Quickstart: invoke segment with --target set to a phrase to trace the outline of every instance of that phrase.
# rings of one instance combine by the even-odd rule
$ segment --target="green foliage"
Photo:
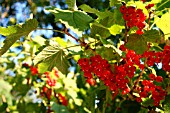
[[[39,104],[35,103],[37,104],[31,103],[27,103],[21,100],[20,101],[17,107],[17,108],[19,112],[20,113],[24,112],[27,113],[45,113],[46,109],[44,105],[43,104]]]
[[[151,30],[147,31],[142,35],[145,39],[147,42],[158,43],[160,43],[161,37],[161,36],[158,30]]]
[[[158,111],[168,113],[170,112],[170,87],[169,70],[165,70],[166,66],[169,68],[168,62],[162,62],[162,58],[168,57],[169,52],[163,52],[166,45],[169,45],[170,29],[169,22],[170,15],[169,10],[169,0],[146,0],[146,2],[129,0],[107,0],[103,1],[99,0],[92,1],[88,0],[84,1],[76,0],[55,1],[50,2],[42,0],[40,1],[28,1],[27,5],[31,7],[31,11],[36,19],[28,19],[25,23],[6,27],[8,28],[0,27],[0,34],[6,37],[3,45],[0,51],[0,56],[6,53],[0,60],[0,112],[5,113],[9,111],[12,113],[50,113],[48,112],[61,113],[145,113]],[[125,3],[127,7],[134,6],[141,9],[146,16],[146,20],[141,24],[136,23],[132,29],[124,19],[123,15],[120,11],[120,7]],[[62,9],[51,7],[45,9],[52,14],[41,11],[42,15],[38,14],[39,10],[38,7],[53,4],[60,5]],[[38,25],[40,27],[38,30],[44,29],[46,34],[41,36],[36,36],[32,38],[31,32],[37,29]],[[152,53],[145,53],[142,57],[128,51],[133,50],[138,54],[142,54],[147,50]],[[7,51],[12,45],[16,50],[20,49],[19,53],[15,51]],[[154,3],[154,5],[151,9],[147,10],[145,6]],[[144,33],[140,35],[136,33],[137,28],[141,29]],[[131,21],[139,16],[135,12],[130,20]],[[51,35],[47,30],[53,31],[53,36],[46,38],[45,35]],[[143,93],[149,87],[146,98],[142,97]],[[149,81],[150,86],[145,87],[144,80]],[[158,106],[154,103],[157,98],[160,102]],[[6,2],[2,2],[2,10],[6,6]],[[153,81],[151,79],[151,73],[156,75]],[[166,96],[160,100],[156,96],[161,97],[162,95]],[[10,25],[19,21],[12,20],[14,23],[7,23]],[[70,41],[67,37],[72,38],[74,42]],[[29,35],[29,38],[22,38],[22,37]],[[2,17],[6,14],[2,11]],[[77,34],[77,35],[71,33],[70,30]],[[168,94],[164,95],[164,90]],[[86,59],[78,60],[82,58],[88,58]],[[155,95],[153,93],[152,89],[155,91]],[[143,99],[136,98],[140,96]],[[24,40],[18,41],[20,38]],[[58,24],[59,21],[63,24]],[[79,7],[77,9],[76,3]],[[14,3],[12,1],[8,3]],[[163,38],[165,35],[165,41]],[[122,45],[123,43],[126,48]],[[151,47],[149,48],[148,43]]]
[[[110,7],[112,7],[116,5],[116,4],[120,2],[117,0],[108,0],[110,1],[109,4],[110,2]]]
[[[160,11],[161,10],[165,10],[163,9],[169,8],[170,0],[159,0],[158,4],[157,5],[158,8],[156,9]]]
[[[112,26],[109,28],[110,33],[113,35],[120,34],[122,31],[123,28],[124,30],[124,26],[116,25],[116,24]]]
[[[170,23],[169,25],[170,21],[169,19],[170,17],[170,12],[168,12],[164,14],[160,17],[162,18],[156,18],[155,20],[157,27],[159,27],[163,32],[165,36],[165,40],[169,39],[167,38],[170,37],[170,33],[169,28],[170,30]]]
[[[101,47],[103,48],[99,48],[96,50],[98,54],[99,54],[104,58],[108,60],[108,61],[117,60],[117,61],[120,60],[120,55],[111,47]]]
[[[2,30],[0,33],[1,34],[5,36],[7,36],[7,38],[5,39],[3,47],[0,49],[0,56],[4,54],[15,42],[23,36],[27,36],[30,32],[36,29],[38,25],[38,23],[36,19],[31,19],[29,20],[28,20],[24,23],[26,24],[20,25],[18,25],[6,28],[5,30],[5,28],[1,28]]]
[[[80,8],[80,9],[88,13],[91,13],[97,15],[99,20],[102,19],[107,18],[105,17],[109,16],[109,13],[102,12],[97,10],[97,9],[92,8],[89,6],[85,4],[82,5],[78,7]],[[107,12],[107,11],[106,10],[106,12]]]
[[[67,106],[66,108],[65,106],[54,103],[52,106],[52,111],[53,109],[55,113],[69,113],[68,108],[67,110]]]
[[[77,8],[76,7],[76,0],[66,0],[66,4],[68,5],[68,8],[73,9]]]
[[[93,20],[92,17],[91,17],[83,12],[81,11],[75,11],[63,10],[56,8],[47,8],[46,10],[54,14],[55,16],[55,20],[56,22],[61,21],[61,23],[65,24],[66,27],[71,29],[75,32],[78,33],[78,32],[86,30],[88,27],[89,29],[89,22],[90,24]]]
[[[131,34],[128,38],[128,42],[124,45],[129,49],[133,50],[138,54],[143,54],[145,50],[146,52],[147,49],[147,43],[145,39],[145,37],[144,39],[141,35],[135,34]]]
[[[40,69],[38,70],[43,70],[44,72],[47,71],[51,71],[53,68],[54,67],[56,66],[59,70],[60,71],[64,74],[68,73],[68,69],[69,65],[65,56],[65,54],[63,50],[58,47],[52,46],[48,46],[44,48],[34,59],[34,63],[35,65],[39,63],[40,67],[39,67]]]

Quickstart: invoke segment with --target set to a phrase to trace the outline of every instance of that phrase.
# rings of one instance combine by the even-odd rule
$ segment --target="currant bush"
[[[123,95],[130,94],[135,98],[137,102],[142,102],[142,98],[149,98],[153,99],[154,103],[152,103],[156,106],[158,106],[159,105],[161,100],[165,99],[166,94],[167,96],[166,88],[161,85],[162,83],[164,80],[162,76],[156,75],[152,73],[149,74],[148,77],[144,77],[144,76],[143,72],[153,66],[159,63],[162,63],[162,68],[166,71],[170,71],[169,68],[170,67],[169,63],[170,47],[170,46],[165,46],[163,51],[161,52],[150,51],[146,51],[141,55],[135,53],[135,51],[127,49],[124,45],[121,45],[120,48],[126,55],[121,60],[119,64],[116,64],[112,65],[108,63],[110,62],[103,58],[99,55],[92,56],[88,59],[89,58],[82,58],[78,60],[78,63],[84,73],[84,77],[88,80],[85,81],[87,82],[92,86],[96,85],[96,80],[95,82],[96,77],[103,81],[106,86],[109,87],[110,91],[113,93],[113,97],[114,97],[119,93]],[[137,79],[136,80],[134,76],[137,74],[136,72],[139,68],[140,72]],[[137,92],[139,96],[134,95],[135,92]],[[133,80],[133,85],[129,82],[132,82]],[[157,84],[157,83],[161,83],[161,84]],[[166,58],[166,63],[165,61]]]

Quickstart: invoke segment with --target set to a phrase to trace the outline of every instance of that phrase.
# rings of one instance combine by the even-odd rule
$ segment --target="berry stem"
[[[147,30],[151,29],[150,28],[150,21],[152,12],[150,11],[149,13],[148,24],[149,25]]]
[[[133,91],[134,90],[135,90],[137,86],[138,85],[141,78],[144,72],[145,72],[144,69],[140,72],[140,73],[137,79],[134,84],[133,88],[132,89],[132,93]],[[144,65],[146,65],[147,59],[146,59],[144,63]]]
[[[125,39],[125,43],[129,42],[128,41],[128,35],[127,37],[129,29],[127,26],[127,23],[125,21],[125,36],[124,34]]]

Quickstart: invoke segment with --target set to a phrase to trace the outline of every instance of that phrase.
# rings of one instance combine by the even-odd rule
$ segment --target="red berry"
[[[88,79],[85,81],[87,82],[92,86],[94,86],[96,84],[96,80],[92,78]]]
[[[65,96],[64,96],[59,93],[59,95],[58,93],[59,99],[62,104],[62,105],[67,106],[68,105],[68,101]]]
[[[32,75],[34,75],[38,74],[38,70],[37,67],[30,66],[30,70]]]
[[[136,34],[142,35],[144,32],[140,29],[139,28],[136,32]]]
[[[124,14],[127,10],[126,6],[124,5],[120,7],[120,12]]]
[[[142,103],[142,100],[139,96],[138,98],[137,96],[136,101],[140,103],[141,101]]]
[[[149,73],[149,77],[152,81],[153,80],[157,77],[155,75],[151,73],[150,75]]]
[[[163,80],[162,76],[157,76],[155,80],[158,82],[163,82]]]

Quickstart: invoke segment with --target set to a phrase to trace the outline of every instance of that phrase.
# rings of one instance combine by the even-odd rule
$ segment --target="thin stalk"
[[[152,12],[150,11],[149,13],[148,24],[149,25],[147,30],[151,29],[150,28],[150,21]]]

